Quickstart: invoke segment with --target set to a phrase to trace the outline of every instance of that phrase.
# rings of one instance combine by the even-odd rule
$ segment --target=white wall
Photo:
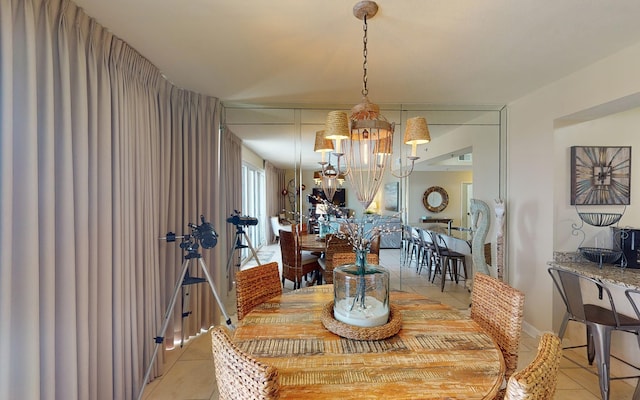
[[[631,110],[584,122],[556,129],[555,139],[556,157],[558,164],[565,167],[558,168],[555,178],[555,242],[554,249],[558,251],[575,251],[580,244],[583,236],[572,234],[574,225],[579,226],[583,225],[576,211],[576,207],[570,205],[570,170],[571,166],[570,153],[570,146],[632,146],[632,172],[635,166],[636,173],[631,174],[631,204],[627,206],[578,206],[578,212],[599,212],[624,213],[617,226],[640,228],[640,208],[634,206],[640,198],[640,171],[637,167],[640,155],[640,107]],[[598,247],[608,247],[612,245],[610,228],[595,227],[584,224],[581,229],[585,234],[584,246],[594,246],[597,238]]]
[[[264,163],[263,159],[250,149],[243,145],[241,148],[241,157],[243,161],[248,163],[259,169],[264,169]]]
[[[566,222],[557,220],[564,218],[566,204],[556,204],[556,198],[561,202],[563,197],[556,194],[567,190],[568,180],[563,184],[558,184],[556,174],[567,174],[566,149],[556,148],[555,128],[563,123],[562,119],[573,114],[588,110],[591,115],[621,111],[620,107],[632,108],[633,101],[619,101],[640,93],[640,43],[613,55],[509,104],[508,109],[507,227],[508,275],[511,284],[525,292],[525,314],[526,328],[543,331],[552,330],[552,317],[554,308],[552,283],[546,271],[548,261],[553,258],[555,226]],[[555,313],[561,306],[555,303]]]

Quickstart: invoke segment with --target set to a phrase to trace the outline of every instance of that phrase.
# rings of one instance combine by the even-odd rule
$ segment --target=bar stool
[[[441,287],[441,291],[443,291],[446,278],[446,272],[449,271],[450,279],[458,284],[460,275],[460,268],[462,268],[463,276],[466,285],[467,274],[466,257],[464,254],[449,249],[444,240],[437,233],[429,231],[428,233],[431,235],[432,248],[434,272],[432,283],[435,279],[436,274],[440,271],[442,275]]]
[[[426,266],[428,275],[427,274],[427,279],[431,280],[431,275],[435,266],[436,257],[434,257],[435,253],[435,245],[432,240],[432,238],[428,231],[423,229],[417,228],[418,233],[420,250],[420,256],[417,262],[417,271],[419,275],[423,266]]]
[[[409,226],[410,233],[409,234],[409,247],[407,260],[409,265],[410,265],[412,259],[416,259],[416,268],[420,267],[419,266],[418,261],[421,254],[420,237],[418,230],[420,228],[411,227]]]
[[[633,318],[617,312],[613,298],[610,291],[601,281],[570,271],[555,267],[549,267],[548,271],[566,306],[566,311],[559,332],[559,338],[563,337],[569,321],[576,321],[586,325],[587,355],[590,365],[595,357],[597,365],[602,400],[609,400],[611,379],[626,379],[637,378],[640,376],[631,376],[610,378],[610,358],[613,357],[637,369],[636,367],[610,353],[611,339],[611,332],[615,330],[640,335],[640,318]],[[632,293],[626,295],[631,299]],[[591,301],[585,304],[584,299]]]

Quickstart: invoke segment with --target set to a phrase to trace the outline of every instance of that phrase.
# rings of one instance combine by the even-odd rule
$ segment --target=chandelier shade
[[[316,185],[320,185],[322,181],[322,171],[320,170],[316,171],[314,171],[313,178],[314,182]]]
[[[431,139],[426,120],[424,117],[415,117],[413,118],[409,118],[406,123],[406,127],[404,137],[404,143],[412,146],[412,151],[410,157],[417,157],[417,145],[429,143]]]
[[[321,130],[316,132],[315,137],[314,151],[323,153],[329,151],[334,151],[334,146],[332,140],[325,138],[325,131]]]
[[[349,120],[346,112],[340,111],[331,111],[327,116],[325,127],[325,138],[327,139],[336,141],[335,150],[335,154],[341,154],[341,141],[349,138],[350,134],[349,129]]]
[[[334,150],[334,146],[332,140],[325,138],[325,131],[321,130],[316,132],[315,137],[314,152],[321,152],[321,160],[320,164],[323,165],[325,164],[325,152],[329,152]]]

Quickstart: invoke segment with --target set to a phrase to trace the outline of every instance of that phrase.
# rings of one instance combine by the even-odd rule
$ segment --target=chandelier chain
[[[368,75],[367,77],[367,41],[368,43],[367,32],[368,28],[367,23],[367,18],[364,14],[363,19],[364,22],[363,27],[364,34],[363,39],[363,83],[362,95],[366,97],[368,93],[367,84]]]

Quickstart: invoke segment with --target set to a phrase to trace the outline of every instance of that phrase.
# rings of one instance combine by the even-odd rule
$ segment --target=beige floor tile
[[[565,372],[565,371],[560,370],[558,376],[557,389],[560,390],[567,390],[582,389],[582,386],[576,381],[570,378]]]
[[[582,389],[574,390],[557,390],[554,397],[554,400],[600,400],[600,397],[594,395],[586,390]]]
[[[213,360],[199,360],[183,361],[179,360],[168,372],[162,379],[161,383],[149,394],[148,400],[167,400],[190,399],[199,399],[206,400],[210,399],[215,387],[215,378]]]

